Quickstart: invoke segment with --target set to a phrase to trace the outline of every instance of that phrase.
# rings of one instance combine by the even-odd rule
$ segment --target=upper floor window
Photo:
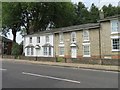
[[[89,41],[89,31],[88,30],[84,30],[83,33],[83,41]]]
[[[119,21],[117,20],[112,20],[111,23],[111,33],[118,33],[118,28],[119,30],[118,26],[119,28]]]
[[[74,43],[76,42],[76,32],[72,32],[71,35],[71,42]]]
[[[59,33],[59,38],[60,44],[62,42],[63,44],[64,36],[63,38],[63,33]]]
[[[46,36],[46,43],[50,42],[49,41],[49,36]]]
[[[40,43],[40,37],[37,37],[37,43]]]
[[[32,37],[30,37],[30,43],[32,43]]]

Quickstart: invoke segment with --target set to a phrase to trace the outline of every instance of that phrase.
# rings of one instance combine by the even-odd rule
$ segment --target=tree
[[[22,10],[21,7],[21,3],[17,2],[16,3],[12,2],[3,2],[2,5],[2,25],[3,31],[2,31],[5,35],[9,30],[10,28],[12,30],[13,38],[13,42],[16,42],[16,35],[17,31],[20,31],[21,27],[21,21],[20,17],[21,19],[21,14]]]
[[[106,17],[107,17],[120,14],[120,7],[118,5],[117,7],[113,6],[110,4],[107,6],[104,5],[102,8],[104,13],[105,18]]]
[[[74,24],[76,25],[81,24],[88,23],[89,21],[89,12],[85,6],[82,2],[79,2],[78,5],[75,5],[75,9],[76,13],[75,11],[76,15],[76,19]]]
[[[98,21],[99,19],[99,10],[94,4],[93,2],[90,9],[90,17],[93,17],[91,18],[90,18],[90,22],[94,23]]]

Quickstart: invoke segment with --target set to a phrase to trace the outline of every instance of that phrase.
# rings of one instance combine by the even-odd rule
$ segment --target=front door
[[[77,52],[76,47],[71,47],[71,56],[72,58],[76,58],[77,56]]]

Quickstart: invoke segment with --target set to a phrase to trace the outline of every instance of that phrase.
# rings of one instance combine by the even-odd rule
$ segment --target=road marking
[[[22,74],[34,76],[47,78],[52,79],[64,81],[75,83],[80,84],[80,82],[78,81],[67,79],[60,78],[49,76],[37,74],[30,73],[24,72],[22,72]]]
[[[4,69],[0,68],[0,71],[6,71],[8,69]]]

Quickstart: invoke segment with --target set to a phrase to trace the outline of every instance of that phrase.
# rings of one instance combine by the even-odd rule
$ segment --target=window
[[[84,30],[83,33],[83,41],[89,41],[89,32],[86,30]]]
[[[40,43],[40,37],[37,37],[37,43]]]
[[[71,35],[71,42],[74,43],[76,42],[76,32],[72,32]]]
[[[63,33],[60,33],[59,35],[59,39],[60,43],[63,43],[64,37],[63,38]]]
[[[44,55],[47,55],[47,47],[44,47]]]
[[[51,54],[51,47],[49,47],[49,51],[48,52],[50,56]]]
[[[34,51],[32,46],[31,48],[31,54],[32,56],[34,52],[32,51]]]
[[[30,53],[30,48],[28,46],[27,51],[27,55],[31,55],[30,54],[29,51]]]
[[[32,43],[32,37],[30,37],[30,43]]]
[[[46,43],[50,42],[49,41],[49,36],[46,36]]]
[[[45,52],[43,52],[45,56],[47,55],[51,55],[51,47],[45,47],[43,48],[44,50],[43,51]]]
[[[60,56],[64,56],[64,47],[59,47],[59,54]]]
[[[119,28],[118,24],[119,26],[118,22],[119,24],[118,20],[112,20],[111,23],[111,33],[118,33],[118,26]]]
[[[83,56],[86,57],[90,57],[90,45],[83,45]]]
[[[112,39],[112,51],[120,51],[120,38],[116,39]]]

